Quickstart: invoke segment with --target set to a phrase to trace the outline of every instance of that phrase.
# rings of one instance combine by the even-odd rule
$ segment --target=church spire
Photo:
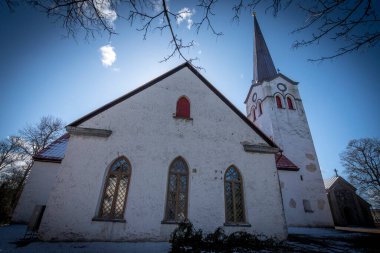
[[[257,21],[256,15],[254,11],[253,15],[254,17],[254,82],[256,83],[274,77],[277,73],[275,68],[270,54],[265,41],[259,25]]]

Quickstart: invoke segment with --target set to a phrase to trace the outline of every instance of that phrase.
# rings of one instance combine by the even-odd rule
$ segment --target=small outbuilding
[[[356,188],[353,186],[343,178],[339,176],[337,176],[325,181],[325,186],[335,226],[367,226],[374,227],[374,222],[371,213],[370,209],[371,205],[356,193]]]

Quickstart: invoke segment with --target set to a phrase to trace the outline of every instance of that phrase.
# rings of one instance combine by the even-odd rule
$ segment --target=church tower
[[[282,74],[277,72],[255,15],[254,16],[254,78],[245,101],[247,117],[281,148],[282,152],[276,156],[276,160],[282,193],[284,209],[288,226],[334,226],[315,149],[300,95],[298,89],[298,83]]]

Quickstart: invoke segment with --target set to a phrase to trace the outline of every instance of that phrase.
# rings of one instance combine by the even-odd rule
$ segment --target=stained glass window
[[[105,183],[102,201],[100,206],[99,217],[107,219],[124,219],[124,214],[125,206],[127,198],[129,181],[130,181],[131,167],[129,162],[125,157],[121,157],[114,162],[109,169]]]
[[[232,166],[227,169],[225,176],[225,181],[224,179],[225,187],[225,203],[226,219],[226,223],[245,223],[245,212],[242,185],[242,179],[240,174],[237,168]]]
[[[165,221],[169,221],[180,222],[184,220],[187,216],[188,187],[188,173],[189,175],[188,167],[186,163],[182,157],[177,157],[171,164],[169,169],[168,182],[166,204]]]

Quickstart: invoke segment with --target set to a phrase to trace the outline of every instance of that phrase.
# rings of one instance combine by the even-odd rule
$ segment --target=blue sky
[[[59,23],[55,23],[44,14],[32,9],[21,6],[12,14],[3,5],[0,9],[1,56],[0,61],[0,138],[14,134],[25,125],[37,122],[42,116],[51,115],[59,117],[69,123],[182,63],[178,56],[165,63],[159,63],[170,51],[168,34],[154,31],[148,34],[147,40],[142,39],[143,35],[121,19],[115,21],[116,30],[119,34],[110,38],[106,35],[85,41],[79,33],[76,39],[64,38],[65,32]],[[379,72],[380,47],[344,56],[334,60],[321,63],[309,63],[307,59],[332,52],[333,45],[329,42],[297,50],[291,49],[292,42],[306,35],[289,33],[303,22],[303,18],[289,10],[282,13],[276,18],[259,7],[256,11],[259,22],[276,67],[284,74],[298,82],[324,178],[333,176],[333,169],[337,168],[342,173],[339,156],[351,139],[367,137],[380,137],[380,118],[378,96],[380,95]],[[197,35],[193,28],[188,29],[188,18],[178,25],[179,33],[183,38],[196,41],[196,47],[184,53],[191,57],[199,57],[197,64],[205,68],[201,73],[245,114],[244,101],[253,77],[253,20],[248,11],[242,14],[239,25],[231,21],[233,15],[230,5],[223,2],[216,6],[213,22],[216,30],[223,32],[223,36],[216,38],[205,28]],[[103,66],[102,61],[101,47],[112,46],[117,58],[111,66]],[[187,1],[169,1],[170,9],[175,12],[185,7],[192,8]],[[190,19],[195,19],[202,14],[195,12]]]

